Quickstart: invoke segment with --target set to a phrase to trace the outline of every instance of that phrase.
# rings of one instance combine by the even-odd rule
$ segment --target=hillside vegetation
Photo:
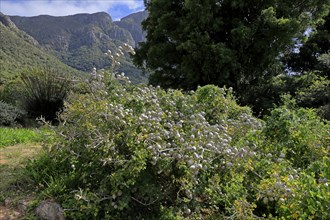
[[[141,24],[148,16],[148,12],[146,11],[141,11],[143,12],[138,12],[127,16],[123,18],[119,21],[115,21],[114,24],[118,25],[118,26],[123,28],[129,31],[131,34],[135,42],[135,45],[137,48],[140,42],[144,42],[146,39],[146,33],[147,32],[143,31]]]
[[[27,68],[45,66],[51,66],[55,67],[60,71],[70,74],[81,74],[81,72],[68,66],[64,64],[59,60],[55,57],[49,54],[39,47],[37,41],[33,45],[31,41],[32,37],[28,38],[26,34],[13,26],[6,26],[0,21],[0,58],[0,79],[1,77],[0,83],[3,83],[4,79],[13,78],[19,74],[23,69]]]
[[[134,29],[128,29],[120,27],[113,22],[111,16],[104,12],[90,14],[80,14],[69,16],[56,17],[52,16],[44,15],[33,17],[27,17],[11,16],[10,18],[18,28],[24,31],[36,39],[45,50],[54,55],[64,63],[76,69],[87,72],[91,72],[93,68],[101,69],[109,67],[112,62],[103,54],[109,50],[114,50],[125,43],[134,46],[136,43],[131,34],[130,30],[134,31],[134,36],[136,40],[143,40],[141,25],[139,21],[131,20],[134,25]],[[147,77],[141,73],[143,72],[137,69],[132,63],[128,55],[122,61],[118,72],[125,72],[131,79],[133,83],[147,82]]]
[[[61,219],[162,220],[216,220],[220,219],[319,220],[330,220],[330,152],[329,93],[329,44],[322,39],[328,39],[330,0],[287,1],[283,0],[238,0],[208,1],[198,0],[180,1],[155,0],[144,2],[149,13],[137,13],[114,23],[107,13],[83,14],[63,17],[41,16],[28,18],[12,17],[13,21],[28,34],[18,31],[10,19],[0,19],[8,36],[23,39],[22,46],[26,43],[54,55],[67,64],[85,71],[91,70],[88,77],[71,79],[55,66],[31,68],[14,83],[8,83],[0,93],[0,126],[26,126],[24,117],[43,122],[43,133],[27,130],[2,129],[5,138],[0,138],[0,150],[5,153],[17,148],[7,145],[39,140],[42,134],[43,150],[25,165],[20,181],[26,183],[22,189],[34,192],[29,205],[27,218],[39,218],[34,211],[40,201],[49,201],[56,206]],[[132,77],[144,77],[134,72],[121,73],[123,68],[131,65],[131,55],[138,66],[151,71],[149,85],[132,83]],[[307,27],[314,27],[311,37],[305,42],[303,34]],[[4,191],[10,188],[15,177],[0,186]],[[142,25],[147,35],[134,23],[141,20],[148,16]],[[1,176],[15,172],[5,165]],[[0,203],[8,201],[7,197],[12,191],[8,190],[0,199]],[[137,39],[147,40],[133,50]],[[297,42],[304,44],[301,51],[295,51]],[[5,46],[4,54],[8,54],[12,46]],[[302,62],[309,68],[296,69]],[[303,71],[288,74],[287,70]],[[8,39],[5,43],[16,45]],[[6,155],[3,160],[11,162]],[[17,141],[11,142],[17,134]]]
[[[231,219],[292,219],[305,219],[309,218],[322,219],[329,219],[328,207],[330,199],[330,189],[328,183],[330,177],[329,140],[330,124],[319,119],[312,110],[298,109],[290,99],[284,98],[284,104],[274,109],[266,120],[260,120],[252,116],[249,108],[237,105],[230,89],[216,87],[211,85],[199,88],[196,92],[186,93],[176,90],[165,90],[149,86],[121,85],[114,81],[96,81],[91,84],[92,92],[85,94],[73,94],[67,101],[60,119],[63,123],[53,129],[56,137],[45,153],[27,168],[28,172],[40,187],[42,194],[56,199],[66,211],[66,216],[72,219]]]

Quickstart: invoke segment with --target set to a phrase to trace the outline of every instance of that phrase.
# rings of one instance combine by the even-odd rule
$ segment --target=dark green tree
[[[291,77],[295,79],[296,85],[292,86],[295,90],[292,94],[296,99],[298,105],[302,107],[315,108],[320,116],[329,120],[330,118],[330,91],[329,87],[330,79],[330,12],[324,19],[323,22],[319,23],[312,31],[306,42],[300,47],[298,52],[293,50],[290,51],[284,58],[286,64],[289,70],[298,73]]]
[[[315,71],[315,70],[319,71],[319,74],[325,76],[329,78],[330,74],[330,68],[328,54],[330,51],[330,13],[324,18],[324,22],[316,26],[315,30],[311,34],[311,35],[308,39],[299,50],[299,52],[295,52],[289,53],[287,57],[286,56],[288,66],[292,71],[302,73],[310,71]]]
[[[330,4],[330,0],[294,0],[290,1],[284,0],[178,0],[171,1],[165,0],[150,0],[145,2],[146,8],[149,12],[149,16],[143,23],[143,27],[147,32],[147,41],[138,46],[134,60],[137,65],[152,72],[150,79],[151,84],[174,88],[191,89],[207,84],[225,85],[233,87],[242,104],[255,105],[256,97],[264,93],[259,88],[270,81],[275,71],[268,71],[282,52],[293,42],[293,37],[300,37],[306,28],[310,26],[324,14]]]

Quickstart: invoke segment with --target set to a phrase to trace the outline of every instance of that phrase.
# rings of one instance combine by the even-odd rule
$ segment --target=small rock
[[[48,201],[43,201],[36,209],[36,214],[39,220],[65,220],[64,213],[63,209],[61,208],[59,204],[54,202]]]
[[[19,201],[17,206],[18,210],[22,212],[26,211],[29,205],[29,202],[25,200],[20,200],[22,201]]]
[[[0,206],[0,219],[3,220],[14,220],[19,219],[19,218],[21,215],[22,214],[16,211],[3,206]]]
[[[10,207],[12,204],[12,199],[10,198],[6,198],[4,201],[5,208],[6,207]]]

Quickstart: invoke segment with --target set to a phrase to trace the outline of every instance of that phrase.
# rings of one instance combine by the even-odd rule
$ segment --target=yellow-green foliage
[[[57,135],[47,154],[30,164],[27,168],[37,183],[43,185],[43,195],[56,198],[64,208],[68,217],[75,219],[179,219],[222,219],[226,218],[241,219],[254,219],[273,216],[286,219],[307,219],[307,215],[319,219],[328,219],[330,214],[326,212],[330,201],[328,184],[329,158],[328,152],[329,124],[320,120],[312,111],[291,108],[287,105],[275,109],[267,120],[262,121],[252,116],[249,109],[238,106],[229,89],[223,89],[211,85],[199,88],[196,92],[184,93],[178,90],[165,90],[150,86],[119,85],[113,81],[91,83],[92,92],[84,94],[71,94],[60,117],[62,123],[54,129]]]
[[[38,142],[42,140],[42,135],[40,131],[32,129],[20,128],[14,128],[0,127],[0,147],[2,147],[19,144],[24,143]]]
[[[37,46],[32,44],[24,39],[20,34],[21,33],[18,29],[14,29],[5,26],[0,22],[0,43],[0,64],[1,68],[0,75],[0,86],[6,79],[10,79],[19,74],[22,69],[31,67],[44,66],[50,66],[58,68],[59,70],[69,74],[75,73],[76,75],[80,72],[68,66],[67,66],[53,56],[47,53]]]

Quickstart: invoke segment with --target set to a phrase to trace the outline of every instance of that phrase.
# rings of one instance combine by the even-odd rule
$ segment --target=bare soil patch
[[[19,144],[21,145],[9,146],[0,148],[0,164],[5,164],[11,166],[22,166],[21,162],[22,162],[27,159],[33,157],[41,148],[41,146],[37,144]]]
[[[18,145],[5,147],[0,148],[0,215],[0,220],[13,220],[20,219],[24,217],[27,211],[29,205],[31,201],[35,198],[35,194],[28,184],[25,184],[24,180],[22,180],[22,172],[25,166],[27,159],[32,158],[41,150],[41,146],[38,144],[22,144]]]
[[[19,212],[11,208],[8,208],[4,206],[0,206],[0,219],[3,220],[15,220],[20,218],[21,216],[22,218],[22,213]]]

